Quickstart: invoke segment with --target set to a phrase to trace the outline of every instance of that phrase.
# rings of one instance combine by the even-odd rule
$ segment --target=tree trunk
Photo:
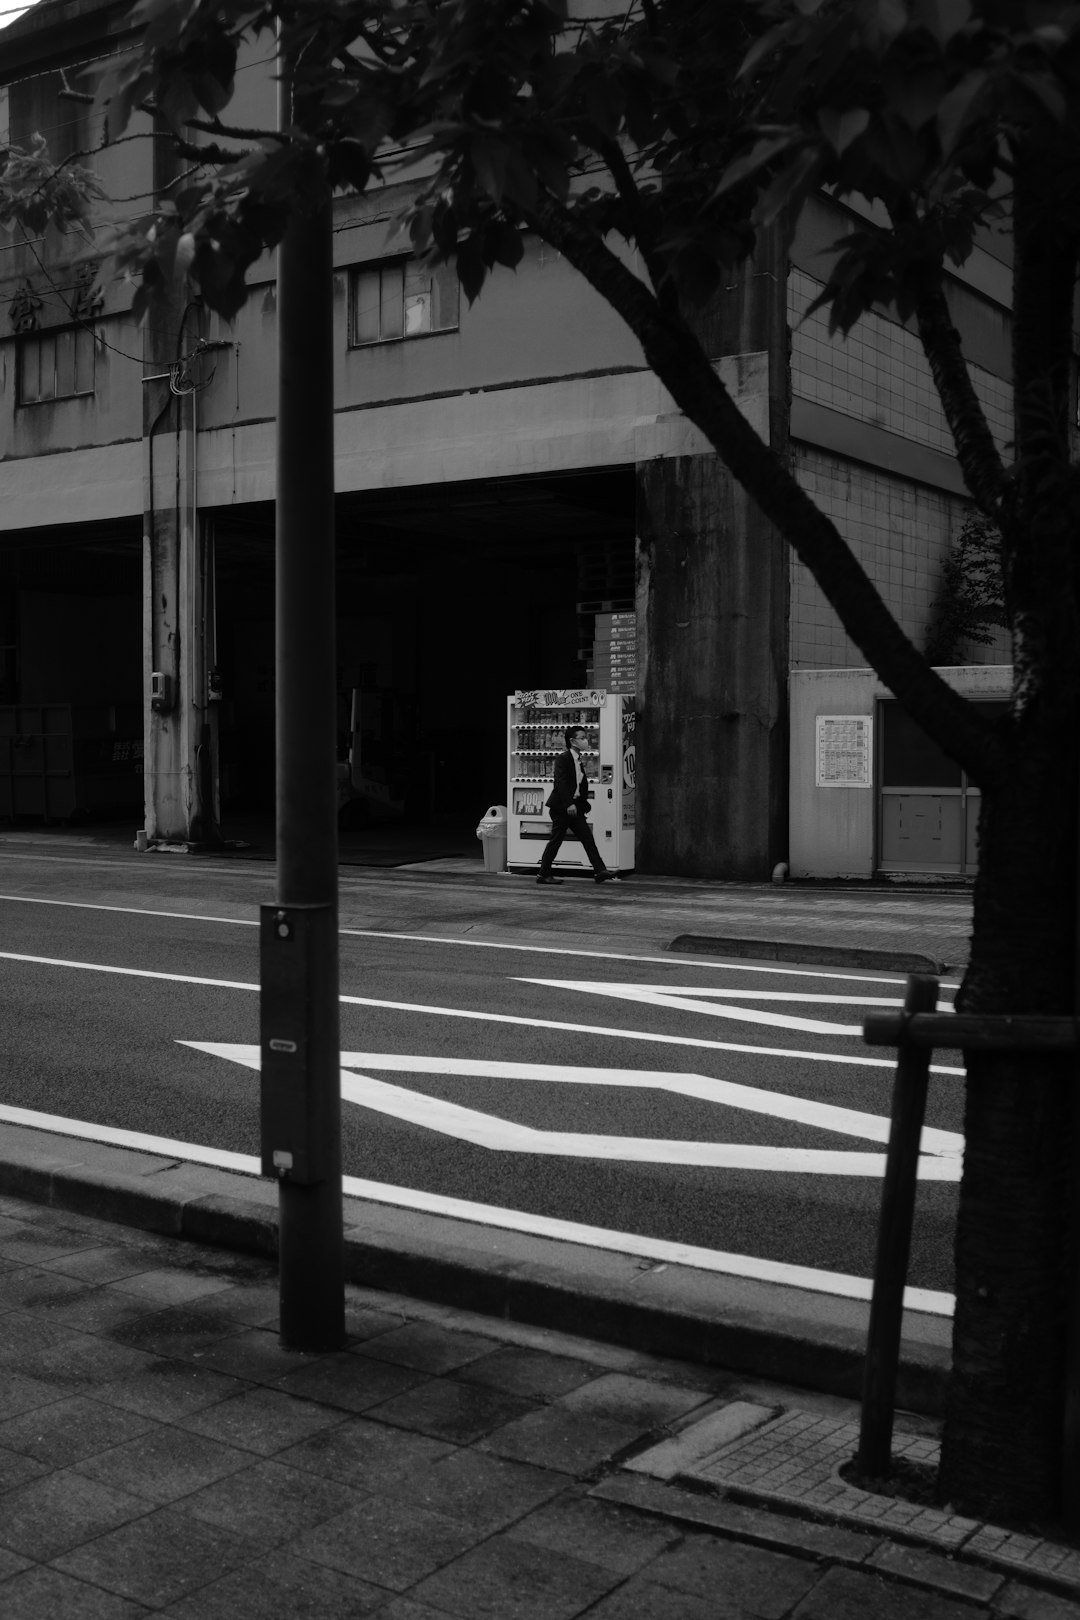
[[[964,1165],[956,1242],[957,1301],[953,1340],[954,1373],[950,1384],[939,1483],[940,1497],[960,1511],[1000,1522],[1048,1522],[1059,1511],[1068,1302],[1072,1278],[1073,1100],[1076,1060],[1024,1054],[971,1054],[968,1059]],[[1040,728],[1042,735],[1013,746],[1012,770],[984,795],[972,959],[956,1006],[967,1012],[1072,1014],[1077,852],[1077,709],[1059,692]]]

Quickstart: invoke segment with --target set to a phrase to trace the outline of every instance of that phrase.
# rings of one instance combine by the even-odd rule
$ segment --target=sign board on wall
[[[816,717],[815,785],[819,787],[851,787],[870,788],[872,784],[872,716],[865,715],[820,715]]]

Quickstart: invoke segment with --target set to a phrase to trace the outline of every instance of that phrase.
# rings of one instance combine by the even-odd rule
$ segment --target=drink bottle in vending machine
[[[634,869],[636,766],[634,696],[597,689],[521,689],[508,697],[507,753],[508,757],[508,866],[511,871],[535,871],[552,830],[546,801],[551,789],[555,758],[565,747],[564,730],[578,725],[588,733],[588,745],[581,758],[589,782],[590,824],[603,862],[612,872],[628,872]],[[581,843],[571,834],[564,841],[553,864],[557,871],[592,875],[590,864]]]

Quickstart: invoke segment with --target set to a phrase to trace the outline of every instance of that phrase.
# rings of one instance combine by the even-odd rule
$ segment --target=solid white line
[[[4,901],[115,913],[126,915],[229,924],[258,928],[259,918],[250,919],[201,914],[176,913],[171,911],[72,901],[0,893],[0,901]]]
[[[8,1105],[0,1105],[0,1122],[29,1127],[84,1140],[99,1141],[107,1144],[131,1148],[170,1158],[175,1158],[258,1175],[261,1169],[260,1160],[256,1157],[193,1144],[181,1143],[141,1132],[76,1120]]]
[[[649,1043],[686,1046],[696,1048],[849,1065],[895,1069],[895,1060],[757,1046],[676,1035],[665,1035],[503,1014],[481,1012],[341,994],[340,1003],[409,1013],[562,1031]],[[0,952],[1,959],[172,982],[258,992],[259,984],[240,981],[225,981],[193,976],[44,957],[22,953]],[[966,1071],[961,1067],[930,1065],[930,1073],[963,1076]]]
[[[258,992],[260,984],[243,981],[231,981],[188,975],[55,958],[12,952],[0,952],[0,959],[25,962],[31,964],[63,967],[77,970],[98,972],[110,975],[129,976],[154,980]]]
[[[683,967],[699,967],[703,970],[775,975],[785,977],[830,979],[839,982],[906,985],[907,979],[842,973],[767,965],[749,964],[741,961],[703,960],[681,953],[668,953],[664,955],[638,956],[626,953],[592,951],[578,948],[547,947],[452,937],[428,936],[380,931],[342,928],[341,933],[355,936],[498,950],[519,951],[616,961],[640,962]],[[959,989],[959,983],[941,981],[941,989]]]
[[[674,1264],[868,1302],[873,1288],[870,1279],[675,1243],[502,1208],[345,1176],[342,1187],[345,1196],[471,1221],[488,1226],[654,1260],[660,1264]],[[258,1176],[261,1162],[256,1158],[21,1109],[0,1105],[0,1120],[88,1140],[95,1140],[197,1163],[209,1163]],[[955,1302],[952,1294],[907,1286],[904,1293],[906,1309],[942,1316],[952,1316]]]
[[[817,970],[707,960],[699,962],[680,953],[652,956],[494,941],[400,933],[342,927],[338,933],[343,936],[541,954],[550,954],[603,960],[647,963],[668,966],[699,967],[704,971],[727,971],[775,975],[790,977],[830,979],[839,982],[905,985],[907,980],[888,977],[835,973]],[[145,908],[112,906],[0,893],[0,900],[83,909],[113,911],[135,916],[142,915],[258,927],[258,920],[152,910]],[[942,980],[941,989],[958,989],[959,984]],[[774,992],[780,998],[784,992]]]

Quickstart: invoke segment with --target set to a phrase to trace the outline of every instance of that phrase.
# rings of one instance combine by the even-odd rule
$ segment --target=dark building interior
[[[342,829],[361,837],[365,829],[459,830],[469,838],[486,807],[505,798],[506,697],[519,686],[584,684],[595,611],[632,605],[634,586],[634,480],[630,468],[600,472],[457,484],[339,496],[337,632],[339,754],[356,758],[342,797]],[[0,547],[0,707],[71,703],[86,713],[89,725],[133,746],[142,734],[142,524],[128,523],[8,536]],[[272,819],[274,788],[274,661],[273,506],[269,503],[208,513],[214,537],[222,832]],[[121,749],[124,776],[114,808],[129,819],[142,803],[134,765]],[[75,812],[90,819],[111,809],[100,796]]]

